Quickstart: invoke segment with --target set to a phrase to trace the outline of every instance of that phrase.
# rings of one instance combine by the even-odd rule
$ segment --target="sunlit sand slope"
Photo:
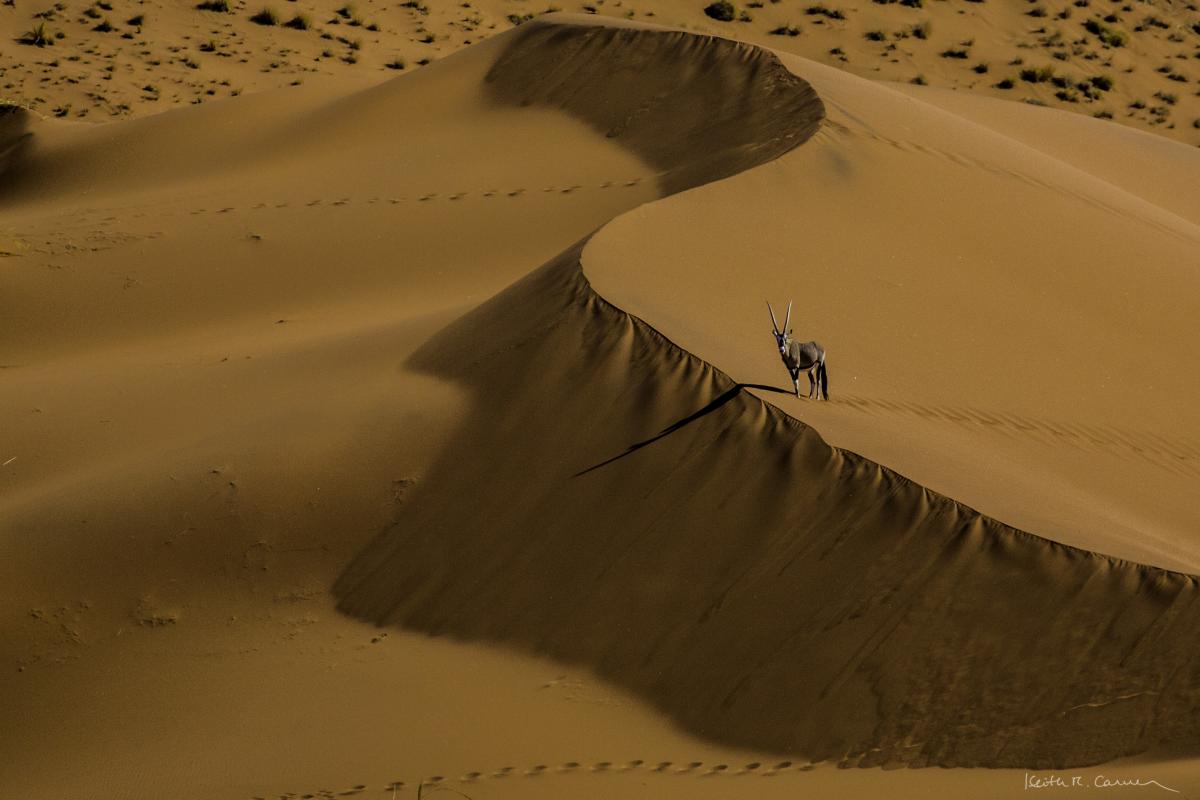
[[[458,388],[401,366],[411,352],[445,325],[622,211],[659,196],[657,168],[563,114],[487,103],[482,87],[502,39],[372,90],[310,86],[95,128],[37,122],[0,194],[0,520],[0,718],[0,793],[7,796],[250,797],[263,785],[351,785],[364,764],[370,779],[481,760],[479,749],[413,745],[414,720],[442,713],[458,679],[444,679],[445,692],[405,677],[421,649],[372,646],[379,632],[334,613],[327,588],[350,557],[393,517],[459,420],[464,397]],[[378,754],[408,753],[404,770]],[[515,757],[482,742],[489,760]],[[513,686],[531,680],[518,668]]]

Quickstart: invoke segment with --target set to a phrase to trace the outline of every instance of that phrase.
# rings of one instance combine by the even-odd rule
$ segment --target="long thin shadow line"
[[[707,404],[691,414],[673,423],[652,437],[628,446],[625,451],[574,474],[572,477],[579,477],[630,455],[640,449],[656,442],[722,407],[734,398],[744,389],[755,389],[786,394],[794,393],[778,387],[760,384],[739,383],[719,395]]]

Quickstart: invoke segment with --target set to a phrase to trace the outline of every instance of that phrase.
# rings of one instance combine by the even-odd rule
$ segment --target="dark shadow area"
[[[654,436],[631,445],[621,453],[576,473],[571,477],[579,477],[626,457],[640,449],[654,443],[717,410],[733,399],[744,389],[755,389],[783,394],[794,394],[786,389],[762,384],[754,384],[738,383],[732,388],[724,392],[695,412],[671,424]]]
[[[817,131],[825,115],[824,104],[812,87],[784,66],[773,52],[752,45],[712,36],[672,30],[617,26],[582,25],[549,17],[524,24],[488,73],[486,87],[490,97],[505,105],[546,107],[560,110],[581,121],[662,171],[659,181],[665,195],[724,178],[772,160],[804,143]]]
[[[15,105],[0,104],[0,182],[0,188],[11,180],[11,173],[15,171],[25,157],[33,141],[33,134],[28,130],[31,116],[27,110]]]

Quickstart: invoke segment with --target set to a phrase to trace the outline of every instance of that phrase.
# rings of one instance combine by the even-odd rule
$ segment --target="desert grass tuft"
[[[273,9],[268,8],[264,8],[250,16],[250,21],[263,26],[275,26],[279,24],[279,18]]]
[[[1049,67],[1042,67],[1040,68],[1027,68],[1020,71],[1019,76],[1022,81],[1033,83],[1039,83],[1051,81],[1055,76],[1053,68]]]
[[[810,6],[805,9],[805,14],[812,16],[822,16],[829,19],[840,20],[845,20],[845,14],[839,9],[832,9],[822,4],[819,4]]]
[[[47,31],[44,21],[36,25],[16,39],[22,44],[39,47],[40,48],[52,45],[54,41],[53,36]]]

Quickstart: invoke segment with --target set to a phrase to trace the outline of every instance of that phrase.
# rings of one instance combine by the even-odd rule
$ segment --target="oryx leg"
[[[799,372],[799,370],[791,371],[791,376],[793,381],[795,394],[798,398],[800,395]]]
[[[810,385],[810,390],[808,395],[809,399],[812,399],[817,390],[816,367],[814,366],[807,371],[807,373]]]

